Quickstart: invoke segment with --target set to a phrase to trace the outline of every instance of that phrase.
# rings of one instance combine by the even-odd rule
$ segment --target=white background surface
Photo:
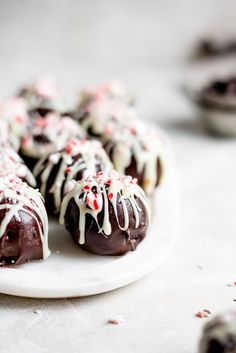
[[[169,1],[47,1],[2,1],[0,3],[0,95],[9,94],[17,84],[40,72],[52,72],[57,74],[68,90],[102,78],[122,77],[139,97],[140,108],[143,118],[158,121],[172,137],[179,174],[182,221],[178,243],[160,268],[150,276],[128,287],[106,294],[88,298],[63,300],[40,300],[20,299],[0,294],[0,353],[92,352],[135,353],[143,352],[186,353],[196,352],[197,342],[204,319],[194,318],[195,311],[207,308],[214,313],[228,307],[236,307],[236,287],[227,287],[227,283],[236,281],[235,235],[236,185],[236,141],[217,139],[207,135],[196,120],[190,106],[178,91],[184,59],[188,55],[189,47],[199,35],[209,29],[234,30],[235,1]],[[107,325],[107,320],[117,314],[124,315],[126,322],[118,326]],[[34,313],[35,308],[43,312],[39,315]]]

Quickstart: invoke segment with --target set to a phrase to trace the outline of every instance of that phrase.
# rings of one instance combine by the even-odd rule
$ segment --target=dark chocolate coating
[[[54,182],[60,167],[61,162],[61,158],[57,165],[56,163],[53,167],[50,174],[49,175],[46,185],[45,196],[44,195],[45,205],[46,209],[48,213],[53,214],[55,213],[55,207],[53,193],[50,193],[50,189],[52,188]],[[44,169],[41,172],[36,178],[37,187],[39,188],[40,191],[41,185],[41,174],[43,173]],[[64,184],[63,182],[61,193],[61,198],[64,188]],[[47,164],[48,158],[45,162],[45,166]]]
[[[21,151],[19,153],[21,157],[25,163],[26,165],[31,171],[32,172],[35,166],[38,161],[38,159],[28,156],[24,155]]]
[[[136,199],[137,203],[141,210],[139,213],[140,217],[140,223],[138,228],[135,228],[135,218],[131,204],[127,200],[128,206],[129,222],[129,226],[127,230],[120,229],[116,219],[112,204],[109,201],[109,218],[112,230],[110,235],[104,236],[106,235],[100,233],[95,219],[89,214],[86,215],[86,221],[85,242],[82,246],[79,243],[80,234],[79,229],[79,217],[80,211],[73,198],[68,205],[65,216],[65,224],[66,228],[70,233],[74,241],[86,250],[98,255],[122,255],[130,251],[134,251],[139,243],[143,240],[146,235],[148,224],[148,216],[146,210],[140,199]],[[120,225],[123,226],[124,222],[123,210],[118,196],[117,205],[117,209]],[[98,222],[101,226],[103,219],[103,211],[98,214]]]
[[[27,212],[19,211],[20,221],[16,220],[14,216],[7,226],[6,231],[0,239],[0,267],[11,267],[19,265],[27,262],[31,260],[37,260],[42,259],[43,255],[42,246],[39,229],[36,220]],[[0,225],[4,217],[7,210],[3,209],[5,210],[0,210]],[[39,220],[40,225],[42,226],[42,222]],[[34,212],[34,216],[37,217],[37,216]]]
[[[200,92],[196,98],[196,100],[200,107],[202,107],[205,109],[211,109],[235,111],[236,106],[235,102],[236,92],[236,77],[233,76],[224,80],[217,80],[210,82],[208,86],[204,87]]]
[[[236,350],[236,337],[232,335],[228,335],[226,340],[224,341],[226,342],[222,342],[218,340],[214,339],[209,340],[207,349],[205,353],[234,353]]]

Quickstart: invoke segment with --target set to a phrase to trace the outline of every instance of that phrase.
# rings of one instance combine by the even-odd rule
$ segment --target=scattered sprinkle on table
[[[118,325],[125,322],[125,320],[123,316],[122,315],[119,315],[115,316],[109,319],[108,322],[109,324]]]
[[[33,312],[38,315],[39,315],[43,312],[41,310],[37,309],[36,308]]]
[[[197,265],[197,267],[199,270],[203,270],[203,266],[201,265]]]
[[[199,311],[195,314],[195,317],[202,318],[207,318],[210,314],[211,316],[211,311],[207,309],[203,309],[205,310]]]

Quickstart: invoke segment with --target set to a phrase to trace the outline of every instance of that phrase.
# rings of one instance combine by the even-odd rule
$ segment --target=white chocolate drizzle
[[[0,170],[6,170],[13,173],[28,184],[33,187],[36,187],[36,181],[32,173],[31,172],[24,163],[24,162],[21,158],[15,151],[12,147],[6,145],[1,147],[0,148]]]
[[[4,120],[1,120],[0,118],[0,146],[8,146],[10,143],[13,147],[13,145],[12,141],[10,141],[10,134],[9,127],[8,123]],[[19,143],[19,140],[17,139],[18,144],[17,142],[14,146],[14,147],[18,148],[17,147]]]
[[[40,177],[40,183],[41,185],[40,190],[44,198],[46,197],[46,188],[49,176],[54,166],[59,164],[59,168],[50,192],[53,194],[56,212],[60,212],[61,200],[61,195],[65,192],[62,192],[64,188],[68,190],[71,184],[72,179],[76,179],[78,173],[81,174],[81,178],[92,175],[101,170],[108,174],[111,171],[112,165],[102,145],[99,141],[91,140],[80,140],[73,138],[68,141],[68,142],[65,148],[61,151],[53,153],[41,159],[34,168],[34,173],[35,177]]]
[[[59,150],[65,147],[68,140],[72,137],[85,138],[86,134],[84,130],[80,127],[78,123],[68,116],[62,117],[58,114],[54,113],[49,113],[44,117],[39,117],[35,119],[33,127],[31,131],[26,135],[22,141],[21,146],[21,150],[22,154],[30,157],[37,158],[43,157],[48,154]],[[41,136],[47,140],[45,141],[41,141],[36,137]]]
[[[64,197],[61,208],[60,223],[64,225],[66,211],[70,200],[74,199],[79,209],[79,230],[80,232],[79,243],[84,245],[85,238],[86,214],[90,214],[96,222],[100,233],[107,237],[111,234],[112,230],[109,214],[109,206],[111,203],[119,228],[126,231],[129,227],[129,210],[128,206],[130,203],[135,221],[135,228],[140,227],[140,214],[142,211],[136,200],[139,199],[146,211],[148,220],[146,221],[149,222],[150,218],[150,209],[148,205],[144,191],[137,185],[137,180],[129,176],[121,175],[114,170],[108,175],[102,172],[98,172],[96,175],[85,178],[80,181],[74,183],[74,186],[70,192]],[[123,211],[124,225],[120,224],[117,206],[117,202],[121,203]],[[103,219],[100,225],[98,221],[98,215],[103,209]]]
[[[138,175],[143,175],[142,186],[147,195],[151,195],[154,191],[159,178],[157,165],[159,160],[161,168],[161,174],[163,174],[164,164],[165,159],[164,156],[164,151],[162,137],[155,128],[148,130],[140,123],[137,120],[135,127],[129,124],[122,126],[118,129],[105,129],[103,137],[103,141],[107,152],[110,156],[116,170],[122,174],[126,174],[126,169],[131,165],[132,157],[135,161]]]
[[[5,171],[0,171],[0,210],[6,210],[5,215],[0,225],[0,239],[4,234],[8,225],[14,217],[20,222],[21,220],[20,211],[24,212],[28,214],[35,220],[38,227],[39,232],[41,240],[42,247],[43,259],[46,259],[50,254],[48,246],[48,219],[41,195],[38,191],[30,187],[24,182],[13,174]]]

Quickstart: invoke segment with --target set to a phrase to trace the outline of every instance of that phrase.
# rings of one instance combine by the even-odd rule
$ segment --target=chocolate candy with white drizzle
[[[60,218],[60,223],[65,225],[75,242],[85,249],[93,253],[100,255],[123,255],[129,251],[133,251],[146,235],[150,219],[150,211],[144,191],[137,185],[137,180],[129,176],[121,175],[115,171],[111,171],[110,175],[100,172],[93,176],[85,178],[77,182],[71,182],[71,190],[64,198],[62,204]]]
[[[127,123],[126,125],[122,126],[118,129],[112,129],[108,127],[105,129],[103,138],[105,150],[106,150],[114,165],[114,167],[120,174],[126,174],[138,179],[140,185],[144,190],[148,196],[151,196],[155,190],[156,186],[159,185],[165,169],[164,146],[163,140],[160,132],[153,127],[148,130],[143,124],[137,121],[135,125]]]
[[[134,124],[137,118],[135,109],[125,101],[116,96],[101,93],[97,93],[98,94],[90,97],[88,94],[88,97],[82,101],[81,106],[78,111],[78,113],[75,117],[90,135],[97,137],[102,137],[106,128],[108,127],[115,128],[126,123],[128,121],[132,121]]]
[[[52,213],[52,212],[56,213],[60,212],[60,208],[63,196],[65,192],[66,186],[72,179],[79,180],[86,176],[96,174],[96,172],[102,171],[109,173],[112,168],[112,164],[101,144],[99,141],[91,140],[79,140],[75,138],[71,138],[68,142],[65,148],[58,152],[53,153],[41,159],[35,167],[34,170],[34,174],[37,180],[37,184],[45,200],[47,210]]]
[[[48,220],[45,208],[40,193],[23,182],[13,174],[8,172],[0,171],[0,266],[14,266],[22,264],[31,260],[45,259],[49,256],[50,252],[48,248]]]
[[[48,75],[43,75],[27,85],[22,88],[18,94],[18,95],[26,100],[30,117],[34,118],[46,116],[47,113],[52,112],[59,112],[64,111],[65,107],[64,97],[62,95],[61,89],[54,76]]]
[[[202,336],[200,342],[199,349],[199,353],[232,353],[236,352],[236,311],[231,309],[224,312],[215,316],[209,321],[208,321],[204,327]]]
[[[68,116],[61,117],[59,114],[53,113],[48,113],[44,118],[40,117],[35,119],[32,130],[26,135],[22,141],[21,146],[21,154],[26,164],[32,169],[40,158],[44,157],[50,153],[57,151],[65,147],[68,140],[72,137],[83,138],[83,140],[87,136],[84,130],[80,127],[78,123]]]

